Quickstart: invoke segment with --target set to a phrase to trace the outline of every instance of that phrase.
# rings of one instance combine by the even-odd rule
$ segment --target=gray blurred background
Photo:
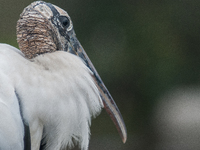
[[[122,0],[50,0],[46,2],[52,3],[66,10],[72,18],[75,31],[77,36],[116,102],[123,116],[127,127],[128,137],[127,143],[123,144],[111,120],[104,110],[92,123],[91,132],[90,150],[187,150],[191,149],[196,150],[200,149],[200,62],[200,0],[194,0]],[[22,10],[33,1],[29,0],[0,0],[0,42],[9,44],[18,47],[16,40],[15,29],[16,23]]]

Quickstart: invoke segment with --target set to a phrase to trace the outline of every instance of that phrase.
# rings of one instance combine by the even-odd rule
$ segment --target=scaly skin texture
[[[57,37],[56,35],[55,37],[55,32],[52,32],[52,28],[53,29],[50,23],[45,17],[40,14],[35,10],[28,10],[30,11],[25,11],[22,13],[20,18],[17,23],[17,40],[20,49],[28,59],[31,59],[41,54],[57,51],[57,47],[56,43],[57,39],[52,39]]]

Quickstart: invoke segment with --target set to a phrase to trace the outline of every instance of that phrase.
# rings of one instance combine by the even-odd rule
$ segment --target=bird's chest
[[[61,77],[57,74],[49,76],[48,75],[38,76],[34,79],[22,83],[20,88],[18,88],[19,95],[23,104],[23,113],[25,118],[31,127],[32,134],[37,136],[38,131],[43,130],[43,132],[48,141],[59,143],[70,141],[75,138],[82,139],[83,142],[85,138],[88,139],[89,133],[89,125],[91,121],[91,116],[96,116],[100,112],[102,105],[100,102],[100,99],[98,91],[89,73],[80,72],[82,73],[75,75],[74,73],[66,74]],[[63,141],[59,141],[60,138]]]
[[[70,61],[72,56],[67,59],[68,61],[62,69],[56,69],[62,67],[60,66],[54,67],[55,69],[51,69],[47,68],[43,69],[34,69],[37,67],[33,66],[32,69],[22,68],[20,73],[18,73],[19,75],[17,82],[15,82],[16,89],[21,102],[22,102],[22,111],[25,119],[28,123],[30,127],[31,133],[31,138],[36,140],[33,144],[38,142],[44,136],[50,145],[55,149],[59,149],[59,144],[62,145],[61,143],[66,143],[66,145],[70,145],[70,144],[74,139],[82,141],[81,143],[86,146],[88,144],[89,134],[89,127],[91,120],[91,116],[96,116],[101,111],[102,105],[98,90],[91,76],[90,72],[79,59],[74,58],[74,59]],[[76,59],[76,63],[72,62]]]
[[[68,77],[60,77],[56,75],[55,75],[53,76],[52,76],[35,79],[32,81],[27,82],[26,88],[22,91],[21,95],[24,100],[25,111],[28,111],[24,114],[26,114],[30,115],[26,118],[29,118],[30,116],[30,120],[34,120],[34,118],[39,118],[42,122],[44,124],[59,124],[59,122],[68,119],[68,121],[73,121],[71,120],[76,119],[77,112],[79,112],[81,108],[82,109],[86,109],[84,110],[89,111],[87,105],[88,98],[89,94],[87,90],[88,86],[83,86],[87,84],[82,84],[79,82],[84,82],[83,79],[76,77],[75,78],[71,77],[67,78]]]

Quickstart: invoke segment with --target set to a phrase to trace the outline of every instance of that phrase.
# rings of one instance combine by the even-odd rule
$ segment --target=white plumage
[[[11,95],[11,101],[9,101],[8,97],[2,97],[1,103],[8,106],[10,110],[14,111],[5,114],[13,113],[14,117],[20,121],[20,127],[23,132],[23,126],[20,117],[19,110],[15,92],[17,92],[22,105],[24,117],[29,124],[31,132],[34,136],[32,141],[33,149],[39,149],[39,148],[44,126],[45,126],[44,135],[43,135],[50,144],[46,146],[53,150],[58,149],[67,145],[73,145],[72,138],[76,141],[81,141],[80,144],[82,149],[87,149],[89,138],[89,127],[91,120],[91,116],[94,116],[99,113],[103,105],[99,96],[98,90],[90,74],[92,73],[85,65],[80,58],[72,54],[60,51],[39,56],[30,61],[23,57],[17,49],[8,45],[2,44],[0,46],[0,60],[1,76],[0,76],[1,86],[7,91],[0,91],[5,93],[3,96]],[[12,137],[12,134],[7,136]],[[53,135],[51,137],[47,134]]]
[[[15,48],[5,44],[0,44],[0,96],[0,125],[0,149],[3,150],[22,150],[24,146],[23,142],[24,130],[22,119],[20,114],[19,105],[15,92],[15,89],[12,81],[9,75],[15,71],[14,67],[10,66],[11,62],[10,59],[13,59],[16,54],[18,55],[20,54],[16,53],[20,51]]]
[[[0,116],[1,120],[0,125],[0,149],[5,150],[23,150],[24,145],[23,141],[24,133],[24,129],[23,122],[29,126],[31,139],[31,150],[40,150],[41,144],[45,144],[44,148],[48,150],[59,150],[67,147],[71,148],[74,144],[78,144],[82,150],[87,150],[88,148],[90,131],[91,117],[94,117],[100,113],[102,107],[105,107],[118,127],[124,143],[126,139],[126,130],[120,112],[108,92],[95,69],[79,43],[75,38],[72,24],[68,15],[66,12],[54,5],[40,1],[33,3],[24,10],[19,20],[17,29],[19,46],[21,47],[22,52],[14,47],[4,44],[0,44]],[[40,21],[44,23],[41,29],[37,26],[31,25],[31,16],[35,22]],[[65,28],[66,20],[70,22],[66,31]],[[58,16],[58,20],[49,19]],[[45,47],[49,47],[48,51]],[[27,17],[29,20],[25,21]],[[62,26],[63,31],[60,30]],[[41,142],[43,138],[44,143]]]

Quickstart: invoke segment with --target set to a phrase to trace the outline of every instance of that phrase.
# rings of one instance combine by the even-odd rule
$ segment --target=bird
[[[0,115],[1,119],[0,126],[0,149],[7,150],[21,150],[26,149],[24,145],[26,140],[30,141],[30,150],[60,150],[68,148],[72,148],[77,144],[81,150],[88,150],[90,135],[90,131],[91,119],[99,115],[103,107],[111,118],[115,124],[124,144],[127,139],[127,130],[122,116],[116,104],[89,58],[77,38],[74,30],[72,20],[66,11],[53,4],[42,1],[36,1],[25,7],[17,22],[17,40],[19,49],[7,44],[0,44]],[[27,132],[29,136],[25,136]]]

